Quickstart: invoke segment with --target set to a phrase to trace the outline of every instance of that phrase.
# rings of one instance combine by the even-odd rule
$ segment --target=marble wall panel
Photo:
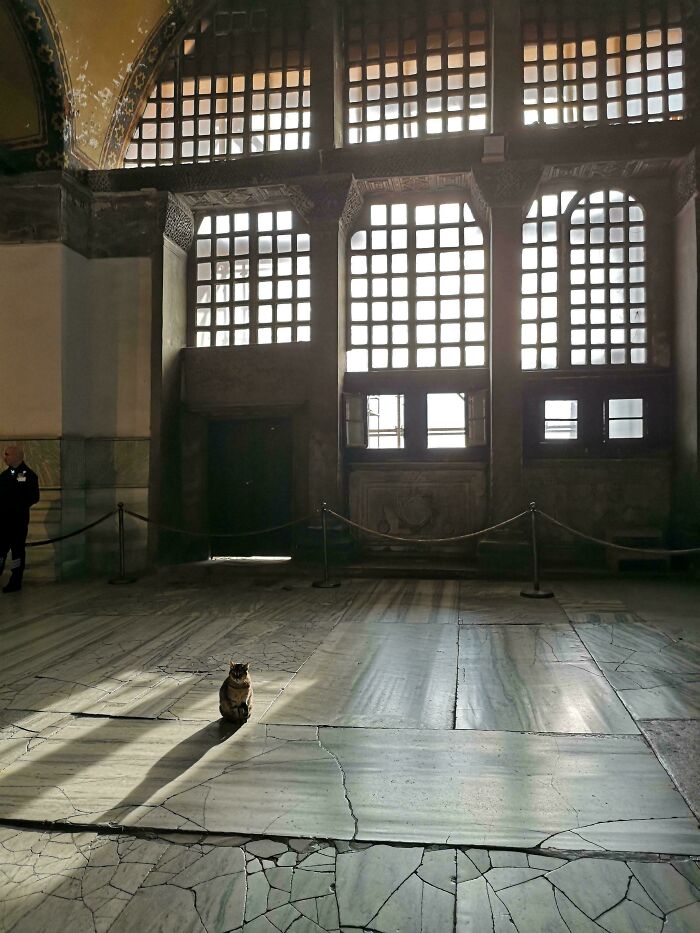
[[[350,516],[352,520],[370,529],[402,537],[449,537],[476,530],[485,525],[486,507],[486,474],[483,467],[456,470],[424,468],[420,469],[401,469],[386,465],[375,468],[353,467],[349,477]],[[362,540],[369,545],[385,546],[391,542],[367,536]],[[454,547],[464,549],[464,542],[455,542]]]

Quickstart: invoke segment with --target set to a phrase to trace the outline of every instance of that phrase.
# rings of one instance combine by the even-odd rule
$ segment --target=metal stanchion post
[[[125,544],[124,521],[124,503],[118,502],[118,525],[119,547],[119,572],[118,576],[109,580],[109,584],[129,584],[135,582],[135,577],[127,576],[125,566]]]
[[[323,565],[323,579],[319,581],[313,581],[312,586],[318,588],[336,588],[340,586],[340,581],[333,581],[329,579],[328,564],[327,527],[326,510],[327,512],[327,503],[323,501],[321,511],[322,533]]]
[[[529,598],[550,598],[554,595],[552,591],[540,589],[538,547],[537,548],[536,505],[535,501],[529,504],[531,524],[531,534],[533,569],[533,586],[532,590],[521,590],[521,596]]]

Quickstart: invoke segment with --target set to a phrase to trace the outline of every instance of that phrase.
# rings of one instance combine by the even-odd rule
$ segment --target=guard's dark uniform
[[[18,466],[9,468],[0,474],[0,574],[4,568],[7,552],[12,551],[11,576],[8,589],[20,589],[25,565],[25,545],[28,528],[30,507],[40,499],[37,475],[23,462]]]

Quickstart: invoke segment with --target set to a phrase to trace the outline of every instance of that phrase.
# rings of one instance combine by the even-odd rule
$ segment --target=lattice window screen
[[[263,152],[305,149],[310,147],[311,99],[308,42],[308,0],[218,0],[184,37],[153,88],[125,156],[124,165],[130,167],[206,162]]]
[[[413,0],[350,0],[345,7],[346,37],[346,107],[345,136],[348,143],[375,142],[486,130],[488,123],[488,18],[486,5],[478,0],[435,0],[431,4]]]
[[[577,2],[573,0],[529,0],[523,6],[523,114],[525,124],[620,123],[681,119],[684,115],[685,55],[684,42],[685,34],[682,4],[673,0],[626,0]]]

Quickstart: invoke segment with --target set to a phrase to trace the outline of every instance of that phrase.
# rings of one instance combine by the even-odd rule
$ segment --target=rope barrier
[[[342,522],[363,532],[394,541],[415,544],[430,543],[434,544],[458,541],[476,537],[509,525],[529,514],[529,510],[525,510],[509,519],[480,530],[456,536],[437,538],[402,537],[380,532],[361,525],[335,512],[327,507],[326,512]]]
[[[98,525],[117,513],[117,508],[113,510],[85,526],[81,528],[71,532],[52,538],[45,539],[37,541],[26,542],[25,548],[42,546],[66,540],[83,533]]]
[[[251,531],[221,533],[209,531],[194,531],[178,528],[155,520],[125,508],[124,513],[132,517],[161,529],[173,532],[196,537],[217,538],[232,538],[253,536],[260,535],[289,528],[306,522],[310,520],[311,515],[307,515],[301,518],[279,525]]]
[[[602,539],[596,537],[579,531],[556,519],[540,509],[535,510],[544,518],[553,524],[579,537],[604,546],[631,552],[647,554],[656,554],[665,556],[684,555],[700,553],[700,547],[680,549],[648,548],[643,548],[619,544]]]

